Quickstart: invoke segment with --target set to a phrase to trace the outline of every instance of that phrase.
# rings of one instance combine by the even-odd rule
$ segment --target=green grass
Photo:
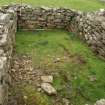
[[[71,8],[79,10],[90,11],[96,10],[101,8],[105,8],[105,4],[100,2],[98,1],[100,0],[22,0],[24,4],[25,3],[30,4],[34,6],[41,6],[56,7],[64,7]],[[20,0],[0,0],[0,5],[7,4],[16,3],[20,3]]]
[[[24,83],[22,83],[22,84],[17,86],[15,85],[17,87],[10,88],[12,89],[8,91],[11,91],[11,93],[15,98],[14,97],[14,101],[17,96],[17,99],[16,99],[18,103],[18,105],[51,105],[48,97],[46,94],[38,92],[35,88],[34,86],[28,84],[28,85]]]
[[[96,57],[87,46],[83,42],[79,40],[75,34],[74,34],[59,30],[55,30],[51,31],[43,31],[23,32],[17,32],[16,39],[16,52],[19,54],[30,54],[32,55],[33,65],[35,68],[39,68],[43,70],[48,70],[46,71],[54,72],[52,71],[58,72],[58,75],[54,75],[54,82],[53,84],[59,93],[61,97],[65,97],[70,99],[70,102],[74,105],[83,105],[87,103],[93,104],[95,101],[101,98],[105,98],[105,79],[103,74],[105,74],[105,62],[102,60]],[[89,76],[94,76],[97,80],[93,82],[89,80]],[[61,59],[59,61],[55,63],[56,59],[57,58]]]

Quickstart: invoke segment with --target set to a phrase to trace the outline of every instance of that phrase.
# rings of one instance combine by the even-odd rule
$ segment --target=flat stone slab
[[[50,84],[48,83],[43,83],[42,82],[41,87],[48,95],[56,95],[57,93],[56,89]]]
[[[49,75],[47,76],[41,76],[41,81],[47,83],[53,83],[53,76]]]

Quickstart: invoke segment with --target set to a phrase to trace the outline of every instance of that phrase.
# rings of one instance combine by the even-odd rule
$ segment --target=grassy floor
[[[100,2],[98,1],[100,0],[52,0],[54,1],[50,0],[22,0],[24,4],[25,3],[30,4],[34,6],[43,6],[41,5],[52,7],[64,7],[71,8],[79,10],[90,11],[96,10],[100,8],[105,8],[105,4]],[[20,3],[20,0],[0,0],[0,5],[7,4],[16,3]]]
[[[55,70],[60,75],[55,75],[54,80],[54,85],[57,90],[61,96],[61,97],[65,97],[68,98],[73,105],[83,105],[87,103],[93,103],[97,100],[101,98],[105,98],[105,79],[103,74],[105,74],[105,62],[96,57],[85,44],[78,39],[75,34],[71,34],[67,32],[59,30],[52,30],[54,31],[50,31],[44,32],[46,31],[28,32],[18,32],[16,36],[16,52],[19,54],[25,54],[23,53],[31,54],[33,58],[32,60],[33,60],[34,67],[39,67],[43,69],[51,71]],[[57,62],[55,61],[58,60]]]
[[[101,98],[105,98],[105,78],[103,74],[105,74],[105,62],[101,60],[96,57],[95,56],[85,44],[76,38],[77,37],[73,34],[68,33],[64,31],[58,31],[54,30],[56,31],[50,31],[44,32],[46,31],[40,32],[17,32],[16,39],[16,51],[18,54],[22,54],[27,53],[32,55],[33,59],[33,66],[36,67],[41,67],[41,69],[44,69],[52,71],[55,70],[60,75],[55,75],[53,84],[59,93],[61,97],[65,97],[68,98],[73,105],[83,105],[87,103],[91,103],[93,105],[93,103],[97,100]],[[84,11],[90,11],[97,10],[101,8],[105,8],[105,4],[102,3],[97,0],[47,0],[23,0],[23,3],[32,4],[30,5],[37,6],[42,6],[42,5],[50,7],[64,7],[71,8]],[[0,5],[15,3],[19,3],[21,1],[19,0],[0,0]],[[29,94],[30,95],[26,88],[26,90],[25,94]],[[35,92],[34,97],[36,97],[37,96]],[[40,93],[37,93],[39,96],[40,97]],[[46,98],[44,99],[48,101]],[[46,103],[44,100],[44,104]]]

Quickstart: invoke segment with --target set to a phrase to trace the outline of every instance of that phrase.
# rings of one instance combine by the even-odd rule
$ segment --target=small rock
[[[93,82],[97,80],[96,77],[97,76],[92,75],[94,76],[90,76],[88,77],[91,82]]]
[[[43,83],[42,82],[41,87],[48,95],[56,95],[57,93],[57,92],[53,86],[51,84],[47,83]]]
[[[37,90],[38,92],[42,92],[40,91],[43,89],[39,88]]]
[[[23,96],[23,97],[26,101],[28,98],[27,96]]]
[[[41,76],[41,78],[42,82],[47,83],[53,83],[53,76],[49,75],[50,76]]]
[[[18,70],[19,69],[19,65],[17,64],[15,64],[14,67],[15,70]]]
[[[105,105],[105,99],[101,99],[97,101],[95,105]]]
[[[62,60],[60,58],[56,58],[54,61],[54,63],[60,62]]]
[[[63,99],[63,104],[65,105],[69,105],[70,103],[68,99],[64,98]]]
[[[104,9],[100,9],[100,12],[104,12],[105,10]],[[105,0],[100,0],[103,1],[105,2]]]

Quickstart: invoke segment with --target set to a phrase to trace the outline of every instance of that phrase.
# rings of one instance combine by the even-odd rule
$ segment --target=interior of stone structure
[[[65,8],[56,8],[40,7],[34,8],[28,5],[10,5],[6,6],[3,6],[0,11],[0,71],[0,105],[87,105],[92,105],[98,100],[105,97],[104,91],[105,87],[103,80],[104,76],[105,62],[105,10],[101,10],[94,12],[89,12],[85,13]]]

